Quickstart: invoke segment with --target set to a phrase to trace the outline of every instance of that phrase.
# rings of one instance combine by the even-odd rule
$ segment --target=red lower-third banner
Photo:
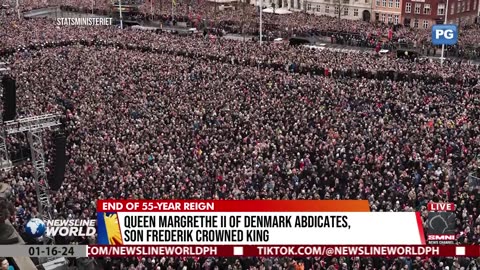
[[[392,257],[401,256],[447,257],[456,257],[460,256],[473,257],[480,257],[480,246],[456,246],[452,245],[438,246],[419,246],[413,245],[409,246],[349,245],[307,245],[277,246],[267,245],[263,246],[255,245],[223,245],[197,246],[175,245],[163,246],[153,245],[137,246],[89,245],[87,248],[87,253],[89,257],[102,257],[106,256],[113,257],[144,256],[178,256],[207,257],[218,256],[222,257],[241,256],[344,256],[383,257],[388,256]]]

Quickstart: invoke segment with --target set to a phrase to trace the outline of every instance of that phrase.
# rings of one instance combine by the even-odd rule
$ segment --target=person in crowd
[[[3,270],[14,270],[14,267],[10,265],[8,260],[6,259],[8,258],[0,257],[0,269]]]

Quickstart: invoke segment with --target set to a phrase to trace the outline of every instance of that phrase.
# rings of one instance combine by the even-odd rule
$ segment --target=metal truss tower
[[[45,156],[43,144],[43,137],[42,135],[44,131],[55,128],[61,125],[60,119],[60,115],[52,114],[46,114],[46,115],[23,118],[17,120],[7,121],[1,125],[0,136],[0,150],[3,159],[5,153],[6,160],[10,163],[10,167],[5,167],[1,169],[7,169],[11,168],[11,163],[8,158],[8,154],[5,142],[7,136],[18,133],[22,133],[26,132],[30,147],[33,167],[33,173],[37,196],[39,214],[40,214],[43,221],[51,220],[53,217],[53,208],[49,199],[49,190],[45,162]],[[43,236],[44,244],[54,244],[54,239],[49,237]]]
[[[10,161],[6,146],[6,135],[3,128],[4,127],[0,127],[0,169],[9,170],[11,167],[11,161]],[[6,63],[2,62],[0,62],[0,75],[9,71],[11,69],[6,66]],[[1,83],[0,84],[0,94],[3,98],[3,90],[4,90]],[[0,109],[0,122],[3,121],[2,109],[1,111]]]
[[[0,171],[9,171],[13,168],[7,148],[7,140],[8,136],[18,133],[26,133],[30,147],[33,169],[33,175],[37,196],[38,212],[43,221],[47,221],[54,218],[53,213],[54,208],[52,206],[49,197],[49,189],[46,170],[44,149],[43,144],[43,131],[58,128],[61,124],[61,116],[57,114],[47,114],[38,116],[22,118],[10,121],[3,121],[3,108],[0,108]],[[11,69],[6,66],[6,63],[0,62],[0,78]],[[52,237],[47,237],[45,233],[42,244],[51,245],[55,244],[55,239]],[[59,259],[54,257],[39,258],[40,263],[45,263]],[[0,95],[4,96],[2,86],[0,82]]]
[[[11,160],[10,162],[9,156],[6,145],[6,134],[4,129],[3,126],[0,129],[0,169],[7,170],[11,169],[12,165]],[[0,111],[0,122],[3,118],[3,116],[1,112]]]

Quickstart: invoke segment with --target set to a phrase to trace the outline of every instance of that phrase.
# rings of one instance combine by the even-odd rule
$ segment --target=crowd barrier
[[[327,40],[331,43],[359,47],[375,48],[380,40],[381,42],[381,48],[391,50],[416,50],[427,56],[439,56],[441,51],[441,46],[432,46],[429,41],[424,43],[416,44],[412,42],[408,42],[396,40],[390,41],[385,41],[384,38],[377,36],[369,36],[362,34],[356,33],[329,31],[319,31],[313,33]],[[480,60],[480,46],[464,45],[460,46],[456,45],[457,46],[446,46],[445,56],[450,57],[455,57],[473,60]]]

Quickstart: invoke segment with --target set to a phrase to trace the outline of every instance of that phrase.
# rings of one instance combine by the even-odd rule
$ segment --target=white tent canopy
[[[276,8],[275,10],[275,14],[279,14],[282,15],[287,14],[291,14],[294,13],[288,10],[289,9],[280,8]],[[269,13],[274,13],[273,8],[267,8],[262,10],[264,11],[262,12]]]
[[[131,29],[142,30],[147,30],[154,31],[160,28],[156,27],[154,27],[144,26],[136,25],[131,27],[133,28]]]
[[[208,2],[216,3],[221,4],[229,4],[239,2],[239,0],[208,0]]]

